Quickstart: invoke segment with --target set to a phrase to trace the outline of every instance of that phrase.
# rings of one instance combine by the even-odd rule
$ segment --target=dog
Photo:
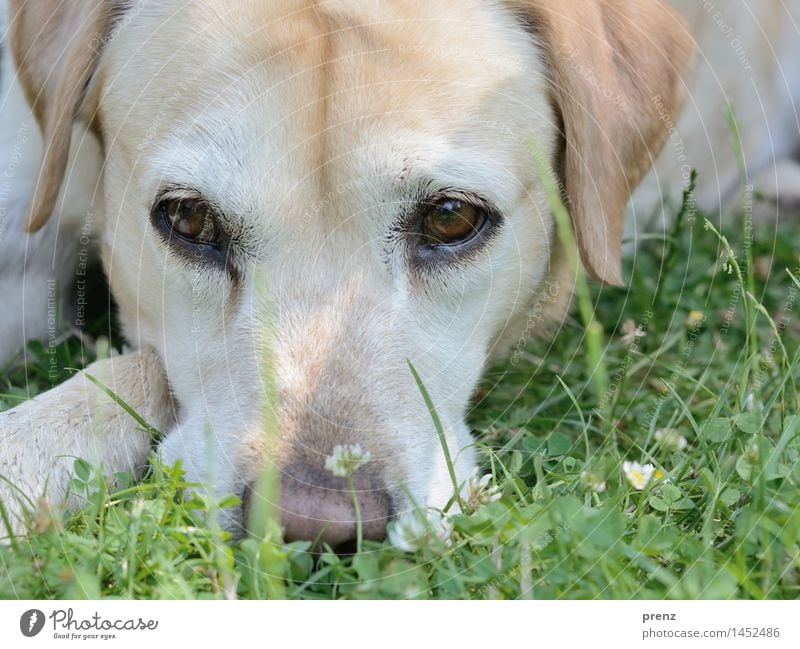
[[[776,202],[793,196],[798,133],[795,107],[800,49],[783,2],[750,1],[716,10],[710,2],[643,0],[456,0],[395,2],[255,0],[10,0],[7,21],[14,61],[4,52],[3,150],[15,154],[13,196],[0,196],[3,300],[1,355],[9,356],[29,338],[52,339],[47,312],[53,277],[81,279],[85,256],[100,255],[130,352],[94,366],[38,398],[0,415],[0,471],[20,488],[0,487],[12,520],[21,521],[25,501],[64,499],[73,456],[85,457],[110,473],[146,466],[150,437],[97,383],[120,395],[165,434],[157,449],[165,463],[181,462],[189,480],[243,500],[222,522],[241,535],[265,465],[280,475],[280,513],[285,540],[315,540],[346,548],[357,532],[352,498],[345,479],[326,471],[325,460],[341,445],[358,445],[370,460],[353,475],[366,538],[383,539],[388,520],[416,505],[442,508],[477,469],[465,413],[485,367],[514,348],[534,309],[556,324],[568,309],[578,267],[558,238],[551,208],[554,187],[569,213],[583,269],[596,281],[622,286],[622,239],[664,222],[665,205],[681,195],[692,167],[714,170],[696,197],[705,210],[725,205],[739,183],[739,167],[722,122],[727,99],[738,110],[749,170],[770,180]],[[456,485],[429,410],[408,364],[413,365],[440,419]]]

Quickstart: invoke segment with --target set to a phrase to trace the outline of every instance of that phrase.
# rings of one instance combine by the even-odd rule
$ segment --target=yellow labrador
[[[335,446],[358,443],[371,460],[354,475],[368,538],[382,538],[387,520],[413,503],[442,507],[453,491],[440,443],[406,360],[415,364],[438,411],[460,485],[477,467],[464,411],[487,363],[512,348],[534,312],[558,319],[569,304],[574,273],[558,245],[537,156],[551,165],[573,222],[583,265],[596,280],[620,285],[623,218],[632,193],[670,140],[636,207],[637,214],[657,214],[662,193],[681,194],[684,168],[675,136],[694,49],[691,31],[676,11],[658,0],[458,0],[385,2],[348,0],[138,0],[11,0],[7,23],[19,81],[43,136],[42,163],[7,216],[2,247],[15,246],[38,279],[49,277],[55,246],[67,246],[67,275],[81,269],[80,252],[98,244],[128,344],[141,350],[95,368],[166,432],[158,450],[167,462],[182,461],[190,479],[243,497],[244,507],[225,522],[240,531],[253,483],[265,462],[280,471],[284,536],[347,544],[355,533],[352,500],[343,481],[324,469]],[[27,496],[63,497],[69,466],[59,454],[82,455],[113,472],[145,464],[148,439],[80,374],[73,382],[0,417],[0,470],[21,480]],[[741,65],[706,9],[691,18],[705,40],[698,50]],[[768,52],[750,31],[751,65],[761,73],[795,57],[787,42]],[[691,94],[687,131],[720,122],[722,108]],[[738,29],[759,17],[782,29],[780,2],[751,2],[751,16],[736,14]],[[5,110],[3,131],[17,134],[26,114]],[[705,144],[713,154],[729,137],[706,127]],[[68,408],[71,436],[46,434]],[[713,179],[720,187],[732,182],[727,161]],[[777,102],[792,94],[778,84],[765,95]],[[28,323],[26,337],[50,335]],[[759,138],[759,155],[778,150]],[[265,436],[266,421],[276,422],[277,436]],[[24,220],[34,243],[19,235]],[[74,414],[74,400],[80,400],[84,419]],[[9,287],[22,271],[7,271]]]

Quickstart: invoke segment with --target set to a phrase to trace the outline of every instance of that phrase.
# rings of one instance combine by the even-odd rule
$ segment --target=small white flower
[[[585,471],[581,473],[581,478],[586,489],[597,493],[601,493],[605,492],[607,487],[606,483],[601,476],[593,472],[587,472]]]
[[[668,428],[664,428],[656,431],[655,436],[654,437],[661,447],[668,451],[683,451],[688,445],[686,438],[681,435],[678,431]]]
[[[623,334],[621,338],[624,344],[629,345],[646,336],[646,332],[642,327],[638,325],[631,319],[624,322],[621,328]]]
[[[359,468],[369,461],[372,455],[369,452],[362,449],[358,443],[353,445],[338,445],[334,447],[331,455],[326,458],[325,464],[325,468],[335,476],[340,477],[349,478]]]
[[[476,469],[468,478],[465,490],[465,497],[466,503],[470,508],[475,509],[487,503],[498,500],[502,495],[498,486],[491,484],[492,474],[486,474],[479,477]]]
[[[428,510],[424,513],[417,511],[408,511],[400,514],[396,520],[389,525],[387,537],[392,546],[407,552],[413,552],[429,546],[435,541],[449,546],[452,530],[452,524],[439,512],[435,510]]]
[[[623,466],[623,471],[630,485],[639,491],[643,491],[651,481],[661,479],[664,475],[662,471],[656,468],[651,464],[642,465],[637,462],[624,461]]]
[[[760,464],[760,458],[761,454],[759,446],[757,444],[753,444],[745,451],[744,458],[746,462],[754,466]]]

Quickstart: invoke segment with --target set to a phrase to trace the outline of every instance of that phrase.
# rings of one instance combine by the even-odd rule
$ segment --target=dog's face
[[[454,491],[440,440],[407,361],[418,370],[443,425],[460,483],[476,466],[464,417],[473,391],[489,358],[525,327],[534,304],[568,301],[571,276],[557,250],[553,220],[536,156],[558,167],[587,268],[600,279],[617,280],[620,210],[647,165],[643,161],[663,140],[652,118],[634,115],[644,95],[622,87],[609,33],[596,34],[611,57],[589,68],[584,46],[564,36],[580,28],[577,19],[607,20],[609,9],[625,13],[614,1],[556,13],[547,2],[488,3],[469,0],[438,2],[173,2],[162,0],[131,7],[111,21],[107,3],[90,3],[81,23],[104,26],[87,66],[92,78],[79,109],[89,115],[105,149],[103,257],[128,341],[138,346],[154,346],[164,359],[180,422],[161,445],[167,461],[182,460],[189,479],[211,484],[216,492],[246,495],[266,462],[282,472],[283,508],[301,515],[285,517],[288,537],[305,538],[321,532],[332,545],[348,539],[335,525],[349,515],[350,500],[329,496],[343,486],[323,468],[335,445],[359,444],[372,458],[357,474],[368,535],[381,536],[384,518],[415,503],[443,506]],[[680,24],[661,7],[639,11],[655,29],[667,21],[675,32]],[[659,95],[679,97],[675,76],[660,67]],[[631,106],[604,99],[594,74]],[[603,131],[595,151],[587,148],[594,127]],[[323,530],[308,519],[334,522]],[[633,22],[601,30],[633,29]],[[635,125],[640,133],[618,134]]]
[[[168,461],[182,459],[191,479],[213,479],[218,490],[242,494],[266,459],[302,481],[321,481],[326,457],[337,444],[356,443],[371,453],[369,488],[386,490],[393,510],[408,508],[406,490],[417,503],[444,505],[453,491],[432,418],[406,362],[411,359],[433,398],[462,482],[474,466],[465,416],[468,401],[495,342],[513,314],[526,306],[548,270],[553,228],[525,135],[537,137],[548,156],[554,151],[556,132],[543,69],[530,36],[509,13],[466,2],[456,22],[453,8],[426,2],[405,10],[353,9],[346,3],[295,13],[283,3],[233,3],[221,13],[218,0],[178,8],[167,4],[134,20],[108,45],[99,118],[107,145],[105,195],[108,208],[105,260],[129,340],[161,350],[180,411],[180,423],[163,444]],[[270,448],[264,438],[265,374],[273,367],[279,435]]]

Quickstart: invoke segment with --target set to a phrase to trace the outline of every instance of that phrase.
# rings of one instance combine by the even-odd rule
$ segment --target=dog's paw
[[[151,447],[151,435],[127,409],[137,413],[150,427],[163,431],[171,426],[174,418],[169,388],[160,358],[153,350],[144,350],[96,362],[63,384],[0,415],[0,498],[14,535],[25,530],[26,513],[43,501],[59,505],[65,500],[76,457],[102,469],[106,475],[140,468],[145,464]],[[0,538],[5,535],[6,524],[0,518]],[[73,498],[68,505],[79,506],[80,502]]]

